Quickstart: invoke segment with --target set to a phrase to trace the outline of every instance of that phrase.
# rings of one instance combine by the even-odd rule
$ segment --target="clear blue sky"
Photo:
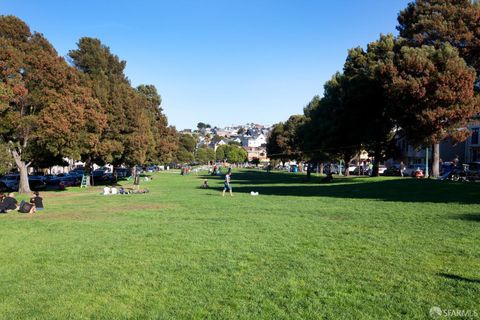
[[[14,14],[25,21],[33,30],[43,33],[61,55],[66,55],[69,50],[74,49],[79,38],[85,36],[98,38],[122,59],[127,61],[126,73],[134,86],[141,84],[154,84],[162,96],[164,109],[170,123],[179,129],[194,128],[199,121],[219,126],[251,122],[269,124],[286,120],[290,115],[300,113],[314,95],[323,93],[323,85],[336,71],[341,70],[348,49],[376,40],[380,33],[395,33],[397,13],[407,6],[408,0],[237,0],[192,0],[158,1],[92,0],[76,1],[0,0],[0,14]]]

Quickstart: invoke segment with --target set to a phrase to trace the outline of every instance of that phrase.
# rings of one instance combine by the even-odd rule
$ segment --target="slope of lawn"
[[[234,172],[232,179],[234,197],[221,197],[222,177],[208,177],[211,189],[199,189],[205,175],[182,176],[176,172],[153,174],[153,180],[141,184],[151,191],[146,195],[101,196],[101,187],[42,193],[47,210],[35,215],[12,213],[0,216],[0,319],[73,319],[90,318],[101,319],[144,318],[167,319],[232,319],[367,319],[430,318],[429,311],[434,305],[446,310],[470,310],[480,314],[480,185],[395,178],[357,178],[335,179],[334,183],[322,184],[317,177],[306,183],[303,176],[285,173],[267,173],[253,170]],[[250,196],[251,191],[259,192],[259,196]]]

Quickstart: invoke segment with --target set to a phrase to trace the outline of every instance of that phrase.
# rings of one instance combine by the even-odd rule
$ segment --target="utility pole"
[[[426,165],[425,172],[425,178],[428,178],[429,176],[429,171],[428,154],[428,146],[426,146],[425,151],[426,156],[425,160]]]

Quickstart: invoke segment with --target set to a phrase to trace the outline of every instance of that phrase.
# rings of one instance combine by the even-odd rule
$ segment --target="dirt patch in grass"
[[[326,220],[337,221],[341,221],[350,220],[351,218],[347,216],[343,216],[338,215],[334,216],[322,216],[322,219]]]
[[[5,217],[14,220],[24,219],[29,220],[35,219],[42,220],[73,221],[116,221],[129,216],[129,212],[136,211],[134,212],[150,211],[157,210],[160,214],[162,209],[168,209],[174,206],[170,204],[150,203],[143,204],[137,204],[133,207],[128,208],[124,205],[120,205],[114,204],[106,205],[100,209],[93,210],[86,208],[81,208],[70,211],[62,210],[62,212],[57,212],[50,210],[46,210],[39,213],[31,214],[25,214],[11,213]]]
[[[76,212],[69,212],[67,213],[49,213],[38,215],[32,215],[32,218],[36,218],[42,220],[47,220],[68,221],[110,221],[119,220],[120,216],[113,213],[104,213],[98,214],[100,213]]]
[[[100,194],[102,191],[99,189],[90,189],[80,192],[57,191],[51,192],[46,192],[41,195],[45,198],[56,198],[75,197],[90,196],[96,194]]]

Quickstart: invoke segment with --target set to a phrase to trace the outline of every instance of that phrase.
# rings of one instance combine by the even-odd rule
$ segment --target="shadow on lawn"
[[[452,274],[442,273],[437,273],[437,275],[445,278],[453,280],[466,282],[471,283],[476,283],[480,284],[480,279],[473,279],[467,278],[460,276]]]
[[[418,180],[407,178],[384,178],[376,179],[365,177],[346,178],[340,177],[329,183],[322,183],[320,177],[313,177],[309,182],[305,182],[305,175],[299,175],[284,173],[271,173],[252,171],[244,171],[232,173],[232,185],[234,193],[249,193],[253,190],[261,195],[275,195],[309,197],[327,197],[361,199],[376,199],[386,201],[413,202],[451,203],[474,204],[480,203],[478,196],[480,192],[480,184],[466,183],[454,183],[446,181],[426,180]],[[199,176],[199,178],[222,182],[225,176]],[[222,190],[223,186],[217,187],[211,183],[210,188]]]
[[[457,219],[469,221],[473,221],[480,222],[480,214],[461,214],[453,217],[455,219]]]

